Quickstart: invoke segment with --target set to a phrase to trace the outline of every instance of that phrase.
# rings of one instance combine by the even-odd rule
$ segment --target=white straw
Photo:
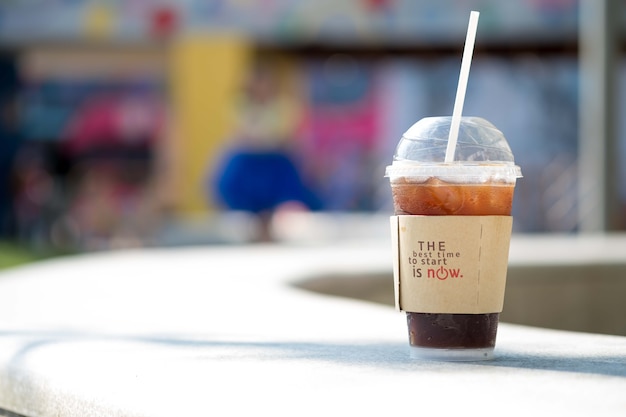
[[[457,89],[450,129],[445,158],[446,163],[452,162],[454,158],[459,130],[466,91],[477,29],[479,16],[480,13],[476,11],[471,11],[464,49],[459,79]]]

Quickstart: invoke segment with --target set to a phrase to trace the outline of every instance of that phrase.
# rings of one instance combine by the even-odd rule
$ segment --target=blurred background
[[[626,224],[626,79],[623,26],[626,21],[626,1],[610,1],[615,22],[594,28],[585,36],[585,8],[606,4],[602,0],[586,6],[574,0],[440,0],[352,0],[348,1],[260,0],[3,0],[0,4],[0,251],[6,254],[20,247],[37,256],[125,247],[307,240],[368,235],[387,239],[387,218],[392,212],[388,181],[382,176],[401,134],[422,116],[451,115],[470,10],[482,12],[463,114],[485,117],[505,133],[525,177],[518,182],[513,212],[516,233],[573,233],[625,230]],[[586,74],[594,75],[594,57],[585,58],[584,50],[609,51],[603,62],[610,71],[595,86],[601,102],[581,100]],[[612,213],[592,227],[582,225],[593,210]],[[583,118],[599,109],[597,134],[584,127]],[[593,160],[584,149],[603,149]]]

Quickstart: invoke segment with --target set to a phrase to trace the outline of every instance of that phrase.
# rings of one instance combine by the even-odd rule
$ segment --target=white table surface
[[[511,415],[626,416],[626,338],[551,330],[504,324],[500,325],[495,361],[470,363],[423,362],[409,359],[404,314],[383,305],[311,293],[291,285],[296,281],[326,274],[385,272],[391,269],[389,246],[386,241],[365,241],[328,245],[220,247],[133,250],[58,259],[2,272],[0,281],[0,408],[28,417],[108,416],[309,415]],[[532,246],[514,239],[510,262],[524,262]]]

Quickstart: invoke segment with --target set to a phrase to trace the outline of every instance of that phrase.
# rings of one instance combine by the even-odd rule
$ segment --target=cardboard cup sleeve
[[[393,248],[395,300],[396,308],[403,311],[425,313],[477,314],[502,312],[512,225],[512,216],[435,216],[401,215],[391,217],[391,232]]]

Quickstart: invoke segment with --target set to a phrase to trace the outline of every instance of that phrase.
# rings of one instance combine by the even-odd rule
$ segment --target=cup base
[[[494,359],[494,347],[471,349],[455,349],[433,348],[427,348],[414,346],[410,346],[410,356],[412,359],[416,359],[438,361],[482,361]]]

